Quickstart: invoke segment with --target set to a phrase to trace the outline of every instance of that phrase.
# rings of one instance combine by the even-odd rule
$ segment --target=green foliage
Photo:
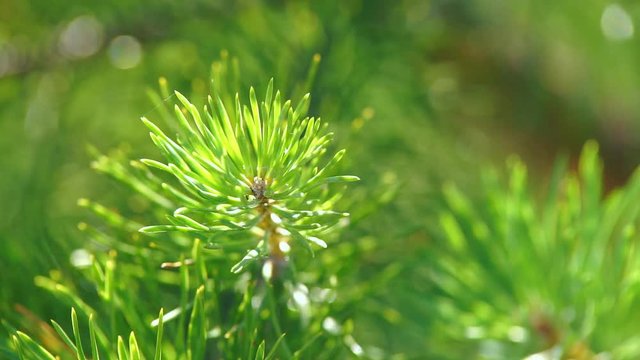
[[[177,179],[184,192],[158,178],[149,178],[147,186],[166,189],[161,198],[180,205],[169,218],[173,225],[151,225],[139,230],[146,234],[180,231],[211,239],[206,245],[217,248],[243,241],[243,235],[260,229],[261,243],[231,270],[237,273],[250,262],[282,250],[272,247],[289,247],[273,237],[284,236],[298,241],[312,252],[310,244],[326,247],[326,243],[317,237],[329,231],[345,213],[331,210],[342,193],[331,194],[326,184],[359,180],[354,176],[327,176],[344,156],[344,150],[337,152],[327,164],[319,165],[333,134],[325,132],[320,120],[306,116],[309,103],[308,93],[294,108],[289,100],[283,102],[279,90],[274,95],[273,81],[269,81],[264,101],[258,102],[254,89],[250,89],[249,100],[250,106],[243,105],[236,92],[234,102],[225,104],[222,98],[230,98],[217,92],[209,97],[202,113],[179,92],[175,93],[182,106],[175,105],[174,112],[180,126],[180,137],[174,141],[152,122],[143,117],[143,121],[151,131],[151,137],[169,163],[142,158],[141,163],[168,173]],[[266,231],[275,226],[278,231]]]
[[[358,180],[353,176],[333,176],[345,150],[338,151],[325,165],[320,164],[332,137],[318,119],[307,117],[308,94],[293,109],[269,83],[265,100],[258,103],[254,90],[250,90],[250,106],[242,106],[237,93],[232,104],[225,103],[228,73],[217,76],[208,103],[201,114],[180,92],[173,117],[166,110],[159,109],[168,125],[179,128],[177,139],[173,140],[147,119],[142,120],[151,130],[151,137],[166,159],[166,163],[145,159],[125,165],[121,155],[98,155],[94,168],[129,186],[149,210],[144,219],[132,219],[93,201],[82,199],[78,202],[102,220],[103,225],[95,226],[83,222],[78,227],[89,238],[82,273],[98,301],[85,302],[84,297],[74,286],[50,277],[37,277],[36,283],[72,306],[71,337],[57,321],[51,322],[62,343],[43,337],[41,341],[54,343],[46,349],[28,335],[13,330],[13,348],[22,360],[40,356],[85,359],[90,348],[92,358],[126,359],[161,358],[201,359],[209,357],[272,359],[276,358],[300,358],[312,353],[321,353],[328,357],[348,351],[349,347],[341,344],[354,339],[331,314],[335,299],[336,269],[319,269],[306,252],[313,246],[327,247],[327,243],[315,236],[333,240],[346,223],[339,223],[347,214],[332,210],[343,192],[337,183]],[[89,319],[89,334],[83,336],[79,318]],[[142,226],[144,222],[161,222],[167,218],[171,224]],[[173,309],[153,317],[158,308]],[[166,82],[161,80],[161,93],[166,93]],[[226,58],[213,69],[228,65]],[[331,320],[331,327],[322,324]]]
[[[521,162],[514,158],[509,161],[509,179],[506,185],[495,172],[487,172],[479,199],[470,199],[450,183],[443,188],[443,200],[447,209],[440,212],[439,220],[440,226],[438,259],[432,263],[432,276],[427,280],[435,284],[437,331],[443,335],[432,340],[442,342],[437,346],[448,357],[477,357],[496,359],[524,357],[536,353],[549,359],[591,359],[597,355],[614,359],[635,359],[640,357],[639,328],[636,309],[640,300],[638,270],[640,259],[637,249],[637,227],[640,222],[640,172],[636,172],[627,185],[603,195],[602,168],[596,143],[590,141],[584,147],[576,174],[567,174],[566,161],[558,161],[549,183],[546,198],[538,198],[527,183],[527,169]],[[451,353],[455,342],[459,351]]]
[[[251,358],[348,358],[359,354],[371,358],[514,358],[531,356],[636,358],[636,310],[634,209],[621,204],[633,201],[636,176],[621,190],[610,191],[614,184],[623,184],[636,164],[639,72],[637,44],[638,4],[591,2],[398,1],[162,1],[66,2],[7,0],[0,7],[0,200],[4,207],[0,222],[0,314],[7,332],[0,332],[0,359],[47,358],[46,351],[68,360],[79,357],[56,330],[62,328],[77,349],[76,332],[86,357],[116,358],[120,355],[170,358],[193,356]],[[286,185],[262,174],[257,161],[288,165],[251,143],[256,124],[245,122],[245,106],[253,117],[250,85],[254,85],[261,127],[272,119],[263,115],[270,74],[282,91],[281,109],[289,98],[291,110],[310,91],[309,112],[330,120],[336,135],[316,165],[297,167],[310,172],[323,168],[342,147],[350,151],[317,188],[303,188],[310,173],[292,172],[292,196],[275,200],[273,189]],[[587,138],[596,138],[607,166],[600,193],[560,162],[551,181],[543,176],[558,151],[569,151],[571,164]],[[510,159],[513,185],[499,172],[487,172],[483,182],[476,175],[494,161],[514,152],[522,155],[528,167]],[[295,213],[311,211],[308,221],[265,212],[260,194]],[[190,113],[191,102],[212,136],[218,127],[217,148],[228,145],[229,155],[217,153]],[[145,98],[145,88],[161,73],[189,100],[184,104],[162,79],[159,92],[150,92],[152,104]],[[159,152],[136,117],[147,116],[165,136]],[[123,185],[95,175],[87,166],[86,142],[111,152],[95,155],[94,168]],[[209,162],[225,170],[220,187],[198,173]],[[365,180],[356,187],[333,183],[346,167]],[[225,48],[242,58],[242,72],[234,58],[211,65],[211,57]],[[215,96],[208,102],[207,94],[218,94],[230,120],[242,125],[229,132]],[[124,70],[117,62],[138,50],[138,64]],[[208,189],[185,183],[190,177],[221,193],[207,198]],[[320,138],[328,134],[324,124],[312,119]],[[226,80],[209,83],[209,70],[217,77],[226,72]],[[247,209],[235,217],[224,212],[235,206]],[[210,214],[197,211],[204,206],[224,209]],[[600,236],[613,226],[607,247]],[[263,218],[250,231],[240,225]],[[273,115],[275,89],[266,105]],[[125,34],[132,48],[118,47]],[[276,236],[265,230],[280,221]],[[327,243],[329,250],[308,254]],[[539,196],[549,183],[547,199]],[[619,205],[624,215],[612,215]],[[271,273],[271,288],[263,275]]]

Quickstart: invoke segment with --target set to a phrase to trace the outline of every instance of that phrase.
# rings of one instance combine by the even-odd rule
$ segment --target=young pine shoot
[[[303,246],[313,255],[313,246],[325,248],[328,244],[321,238],[343,218],[349,214],[333,209],[341,194],[332,194],[326,184],[358,181],[357,176],[330,176],[346,151],[342,149],[324,161],[333,135],[319,119],[307,116],[309,101],[308,93],[294,106],[290,100],[283,100],[279,91],[274,93],[272,79],[263,100],[259,102],[253,87],[249,92],[249,103],[244,105],[239,94],[235,95],[234,104],[225,104],[218,94],[210,95],[201,111],[179,92],[174,92],[180,103],[174,106],[175,116],[179,124],[179,132],[175,138],[169,136],[148,118],[141,119],[150,130],[150,136],[165,157],[164,162],[142,158],[142,163],[165,172],[176,179],[181,186],[180,190],[165,183],[160,184],[179,198],[180,204],[168,218],[169,223],[143,227],[140,231],[149,234],[177,231],[206,239],[208,247],[223,247],[248,238],[256,240],[243,259],[232,268],[232,272],[240,272],[249,263],[260,258],[269,258],[268,266],[278,266],[284,262],[291,246]]]

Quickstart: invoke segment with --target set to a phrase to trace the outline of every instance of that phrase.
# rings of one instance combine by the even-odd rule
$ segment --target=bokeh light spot
[[[134,37],[126,35],[115,37],[110,43],[108,51],[109,57],[114,67],[121,69],[128,69],[136,67],[142,61],[142,48],[140,42]]]
[[[103,41],[103,28],[101,23],[91,15],[84,15],[76,18],[69,23],[63,30],[59,37],[58,48],[61,54],[68,58],[82,58],[90,56],[96,53],[102,45]]]
[[[93,258],[91,254],[87,250],[83,249],[76,249],[71,253],[70,257],[70,261],[73,266],[77,268],[85,268],[91,266],[93,262]]]
[[[604,10],[601,17],[601,26],[604,36],[610,40],[618,41],[630,39],[634,33],[634,27],[632,19],[626,10],[617,4],[609,4]]]

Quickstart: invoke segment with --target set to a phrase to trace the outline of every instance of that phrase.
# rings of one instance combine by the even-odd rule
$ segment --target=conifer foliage
[[[93,287],[88,296],[100,301],[85,302],[87,295],[70,282],[50,277],[38,277],[35,282],[72,306],[70,332],[63,323],[39,324],[49,332],[30,335],[10,328],[15,353],[21,359],[87,358],[130,359],[177,359],[238,358],[246,359],[307,358],[311,353],[330,357],[346,352],[363,352],[353,337],[349,319],[331,314],[345,306],[345,301],[336,301],[336,276],[331,269],[319,267],[306,271],[317,259],[314,250],[327,247],[347,222],[348,213],[337,210],[345,182],[358,181],[356,176],[335,175],[346,150],[329,151],[333,135],[319,119],[307,115],[310,99],[308,94],[294,104],[274,88],[274,80],[269,81],[262,101],[250,87],[246,103],[239,92],[229,90],[231,71],[227,57],[215,65],[211,92],[201,110],[179,92],[169,95],[167,81],[161,78],[159,94],[151,94],[164,125],[177,135],[172,136],[154,121],[142,118],[164,160],[145,159],[127,162],[124,154],[118,151],[108,156],[98,154],[92,167],[133,189],[132,199],[147,210],[129,215],[84,198],[78,202],[102,220],[96,226],[89,222],[78,225],[88,239],[84,252],[88,263],[82,266],[82,275]],[[165,106],[170,99],[178,99],[173,108]],[[89,322],[88,333],[84,334],[84,320]]]
[[[276,261],[283,261],[290,248],[290,238],[313,254],[312,244],[326,249],[326,242],[317,237],[330,230],[345,213],[332,210],[340,196],[329,193],[325,184],[356,181],[356,176],[328,176],[344,156],[345,150],[338,151],[327,163],[321,163],[333,134],[328,132],[319,119],[306,116],[309,104],[308,93],[294,108],[290,100],[282,101],[280,92],[274,92],[271,79],[263,101],[258,102],[254,88],[249,89],[249,106],[240,103],[240,96],[236,94],[233,106],[226,105],[218,94],[208,97],[208,103],[201,112],[180,93],[174,93],[181,103],[174,108],[181,130],[180,136],[174,141],[147,118],[141,119],[151,131],[151,138],[165,156],[167,163],[146,159],[140,160],[143,164],[159,169],[175,177],[181,185],[180,189],[166,187],[175,195],[182,206],[178,207],[169,218],[171,225],[156,225],[144,227],[139,231],[148,234],[170,231],[181,231],[204,237],[211,236],[216,238],[207,244],[214,247],[232,242],[246,234],[262,239],[231,271],[238,272],[249,262],[259,257],[270,256]]]

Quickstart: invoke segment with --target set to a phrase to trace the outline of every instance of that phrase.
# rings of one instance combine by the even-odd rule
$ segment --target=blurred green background
[[[354,235],[374,238],[377,251],[359,260],[352,281],[370,279],[392,264],[431,250],[430,230],[442,181],[453,181],[471,195],[478,190],[479,168],[500,163],[510,154],[517,153],[529,164],[533,185],[543,187],[557,154],[566,153],[574,160],[587,138],[599,141],[606,166],[605,179],[608,187],[624,183],[636,165],[640,145],[640,47],[633,28],[640,18],[639,2],[613,2],[446,0],[422,1],[266,1],[142,0],[88,1],[0,0],[0,205],[0,317],[14,320],[23,316],[16,304],[42,318],[67,317],[68,308],[45,300],[48,295],[33,284],[34,275],[72,272],[68,255],[84,241],[74,226],[86,216],[75,204],[80,196],[98,199],[118,208],[136,207],[125,192],[91,170],[88,144],[104,152],[121,147],[137,158],[153,147],[138,117],[155,112],[146,92],[164,75],[172,87],[188,94],[204,94],[212,62],[225,50],[240,62],[243,84],[263,89],[270,77],[291,96],[301,96],[295,85],[303,81],[315,53],[322,57],[312,91],[312,114],[321,115],[336,132],[339,146],[349,148],[349,172],[363,178],[360,186],[374,191],[385,182],[399,188],[395,200],[368,217]],[[392,352],[419,353],[431,334],[429,313],[420,310],[414,303],[429,303],[429,285],[407,280],[390,292],[382,286],[377,297],[363,300],[361,325],[375,330],[361,332],[364,339]],[[381,319],[367,315],[387,308]]]

